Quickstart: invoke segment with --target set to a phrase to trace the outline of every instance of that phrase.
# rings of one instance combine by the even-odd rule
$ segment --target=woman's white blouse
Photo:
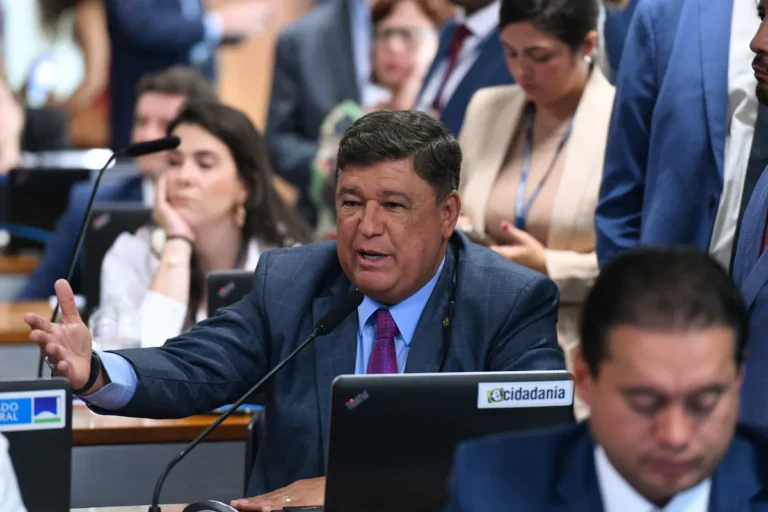
[[[8,449],[8,440],[0,433],[0,512],[27,512],[22,500],[17,481],[9,454]]]
[[[159,255],[152,250],[151,239],[152,230],[148,227],[142,227],[134,234],[122,233],[107,252],[102,263],[101,284],[101,306],[110,307],[119,302],[119,308],[132,308],[137,311],[140,323],[140,339],[142,347],[155,347],[162,346],[166,340],[181,334],[187,313],[187,305],[162,294],[150,290],[155,275],[159,266]],[[262,251],[257,241],[253,239],[249,242],[244,269],[254,271]],[[197,313],[196,320],[201,321],[207,317],[207,312],[201,309]]]

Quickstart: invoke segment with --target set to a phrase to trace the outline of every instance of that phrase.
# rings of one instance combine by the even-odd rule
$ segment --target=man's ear
[[[443,229],[443,236],[447,239],[452,235],[461,211],[461,198],[458,191],[453,190],[445,198],[440,205]]]
[[[576,347],[571,352],[573,373],[576,395],[590,407],[592,406],[592,397],[593,377],[583,356],[580,347]]]

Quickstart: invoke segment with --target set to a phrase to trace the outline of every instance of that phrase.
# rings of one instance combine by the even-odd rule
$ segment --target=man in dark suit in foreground
[[[645,512],[653,510],[699,512],[752,512],[768,510],[768,435],[737,424],[748,326],[744,301],[721,268],[706,255],[686,249],[632,251],[616,259],[603,270],[586,302],[581,330],[582,348],[573,361],[576,390],[591,409],[591,420],[581,425],[520,435],[504,435],[469,443],[459,448],[451,484],[452,498],[446,512],[542,511]]]
[[[267,495],[234,503],[241,510],[270,510],[284,506],[316,505],[323,502],[332,381],[337,375],[372,373],[553,370],[564,370],[564,360],[556,339],[557,288],[550,279],[506,260],[453,232],[462,205],[458,191],[461,160],[460,146],[444,125],[424,113],[379,111],[363,117],[348,130],[340,144],[336,195],[337,241],[264,252],[255,271],[253,291],[247,297],[159,348],[92,353],[91,337],[77,313],[69,286],[61,280],[56,287],[65,323],[56,326],[31,313],[24,318],[34,330],[30,338],[39,343],[57,373],[69,379],[79,395],[102,412],[152,418],[186,417],[233,402],[308,337],[317,321],[356,288],[365,296],[362,304],[325,339],[319,339],[282,370],[267,388],[265,433],[248,489],[249,495]],[[92,366],[100,369],[95,383],[89,382]],[[443,337],[443,323],[448,322],[451,337]]]

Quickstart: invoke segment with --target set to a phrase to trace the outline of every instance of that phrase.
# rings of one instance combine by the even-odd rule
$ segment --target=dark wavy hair
[[[268,246],[285,247],[311,242],[311,230],[301,217],[283,202],[273,185],[273,173],[264,138],[244,113],[234,108],[216,102],[190,101],[169,125],[166,132],[170,135],[179,125],[187,124],[197,125],[223,142],[228,148],[234,161],[238,175],[246,184],[248,197],[244,205],[246,216],[242,235],[245,243],[254,238]],[[193,253],[188,312],[185,324],[188,328],[194,323],[202,292],[203,276]]]

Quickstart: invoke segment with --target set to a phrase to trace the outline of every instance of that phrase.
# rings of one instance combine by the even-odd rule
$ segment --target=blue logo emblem
[[[50,396],[46,397],[33,397],[33,423],[48,423],[59,422],[62,420],[60,403],[61,399],[57,396]]]

